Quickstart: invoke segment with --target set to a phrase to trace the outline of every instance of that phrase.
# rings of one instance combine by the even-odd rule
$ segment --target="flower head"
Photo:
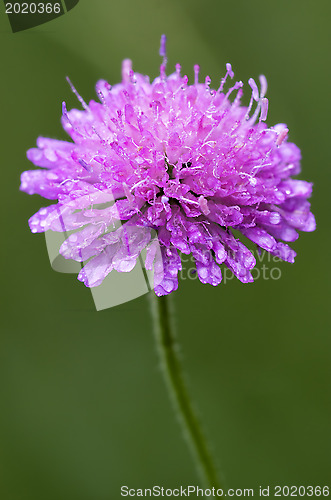
[[[122,82],[112,87],[104,79],[95,84],[99,102],[92,101],[87,105],[69,81],[84,110],[68,110],[63,102],[62,125],[73,142],[38,137],[37,147],[27,151],[28,159],[43,170],[28,170],[22,174],[21,189],[29,194],[37,193],[46,198],[58,200],[56,204],[41,209],[28,220],[32,232],[75,230],[61,246],[60,253],[65,257],[86,263],[77,277],[88,286],[98,286],[112,269],[124,272],[131,271],[144,248],[146,269],[154,269],[156,295],[168,294],[177,288],[181,260],[179,252],[193,255],[200,282],[218,285],[222,279],[220,264],[224,264],[244,283],[253,281],[251,271],[255,264],[254,256],[233,233],[233,228],[255,243],[257,247],[290,262],[294,262],[295,252],[285,243],[297,240],[298,230],[314,231],[315,223],[308,200],[313,184],[291,178],[300,172],[300,151],[296,145],[287,141],[288,129],[283,123],[269,128],[266,124],[268,101],[265,97],[267,86],[265,76],[260,76],[260,90],[253,79],[249,79],[251,98],[248,106],[241,105],[243,83],[239,81],[225,90],[234,74],[229,63],[217,90],[210,89],[210,77],[199,83],[199,65],[194,67],[194,83],[189,85],[187,76],[182,76],[179,63],[174,74],[166,76],[165,36],[161,40],[160,54],[163,58],[159,76],[151,84],[148,77],[132,71],[131,60],[123,60]]]

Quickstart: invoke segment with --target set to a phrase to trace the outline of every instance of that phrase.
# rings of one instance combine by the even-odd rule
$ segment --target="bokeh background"
[[[196,62],[216,87],[229,60],[238,78],[244,81],[263,72],[268,77],[269,123],[287,122],[291,138],[303,151],[303,178],[315,182],[312,204],[318,226],[316,233],[303,233],[294,246],[298,254],[295,265],[279,264],[283,276],[278,280],[259,280],[247,286],[234,279],[214,289],[195,280],[183,280],[174,296],[178,332],[190,389],[228,487],[245,488],[272,485],[326,485],[331,483],[330,313],[330,220],[330,31],[331,5],[329,1],[263,1],[139,0],[82,0],[71,12],[39,27],[13,34],[1,3],[0,7],[1,103],[1,176],[2,260],[0,363],[0,498],[4,500],[104,500],[120,498],[120,486],[142,487],[198,484],[194,467],[168,400],[155,351],[147,297],[96,313],[90,293],[73,275],[56,273],[50,267],[43,235],[31,235],[26,220],[46,202],[36,195],[31,197],[18,191],[20,173],[30,167],[24,151],[33,146],[38,135],[66,138],[60,126],[61,101],[65,99],[69,108],[78,105],[64,77],[68,74],[86,101],[94,97],[94,83],[103,76],[111,83],[119,82],[121,59],[131,57],[136,70],[156,77],[160,61],[158,54],[160,33],[168,34],[169,71],[178,61],[191,79]]]

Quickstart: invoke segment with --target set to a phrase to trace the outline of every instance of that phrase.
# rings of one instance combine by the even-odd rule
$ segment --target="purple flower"
[[[166,76],[165,36],[161,40],[160,55],[164,57],[159,76],[150,84],[149,77],[133,72],[130,59],[122,62],[122,83],[112,86],[100,79],[95,88],[100,102],[92,101],[87,105],[68,81],[84,109],[67,111],[63,102],[62,124],[73,142],[38,137],[37,147],[27,151],[28,159],[43,169],[26,171],[22,175],[21,189],[29,194],[35,193],[58,202],[40,210],[28,220],[32,232],[74,230],[61,247],[60,252],[64,257],[86,263],[77,277],[89,287],[98,286],[112,269],[126,273],[133,269],[140,254],[144,249],[146,269],[154,269],[156,295],[165,295],[177,289],[181,260],[179,252],[193,256],[200,281],[216,286],[223,280],[220,265],[224,263],[244,283],[253,281],[250,270],[255,266],[255,257],[232,232],[234,228],[261,248],[289,262],[294,262],[295,252],[285,243],[297,240],[298,230],[314,231],[315,223],[308,200],[313,184],[291,178],[300,172],[300,151],[296,145],[287,141],[288,129],[283,123],[269,128],[266,124],[268,101],[265,97],[267,86],[265,76],[260,76],[260,91],[253,78],[248,81],[252,93],[248,107],[241,104],[243,82],[237,82],[227,90],[223,90],[234,75],[230,64],[226,65],[226,74],[217,90],[211,90],[209,77],[199,84],[199,66],[194,67],[194,83],[189,86],[187,76],[182,76],[179,63],[174,74]]]

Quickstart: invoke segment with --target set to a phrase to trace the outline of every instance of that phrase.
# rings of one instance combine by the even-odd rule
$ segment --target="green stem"
[[[182,425],[185,436],[187,439],[195,460],[201,478],[208,487],[220,488],[216,470],[207,444],[199,422],[195,413],[185,385],[182,368],[178,354],[178,349],[171,322],[169,307],[170,296],[157,297],[153,290],[150,294],[154,324],[154,330],[155,338],[163,372],[166,382],[170,397],[173,401]]]

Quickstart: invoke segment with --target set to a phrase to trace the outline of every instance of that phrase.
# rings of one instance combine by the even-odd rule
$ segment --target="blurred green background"
[[[1,330],[0,347],[0,500],[104,500],[120,498],[120,486],[142,487],[198,484],[195,471],[167,397],[153,341],[147,297],[96,313],[90,293],[73,275],[53,272],[49,263],[43,235],[31,235],[26,220],[45,203],[41,198],[18,192],[20,172],[31,167],[24,152],[34,145],[38,135],[66,138],[60,124],[61,102],[65,99],[69,108],[78,106],[64,77],[68,74],[85,100],[94,98],[94,84],[101,76],[113,84],[119,81],[121,60],[130,56],[136,70],[156,77],[160,61],[158,54],[160,33],[168,35],[169,72],[178,61],[191,79],[195,62],[200,64],[203,75],[209,74],[215,87],[224,72],[225,63],[230,61],[238,79],[256,78],[263,72],[268,77],[269,123],[287,122],[291,138],[303,151],[302,178],[315,182],[312,204],[319,228],[314,234],[303,233],[294,246],[298,254],[295,265],[279,264],[283,276],[278,281],[258,279],[254,284],[244,285],[235,279],[214,289],[195,280],[183,280],[174,296],[179,337],[190,389],[228,487],[257,489],[259,485],[326,485],[331,483],[330,312],[329,233],[330,151],[330,31],[331,5],[329,1],[279,0],[275,2],[256,1],[146,0],[135,1],[83,0],[70,12],[42,26],[13,34],[1,3],[0,7],[1,95],[2,246]]]

